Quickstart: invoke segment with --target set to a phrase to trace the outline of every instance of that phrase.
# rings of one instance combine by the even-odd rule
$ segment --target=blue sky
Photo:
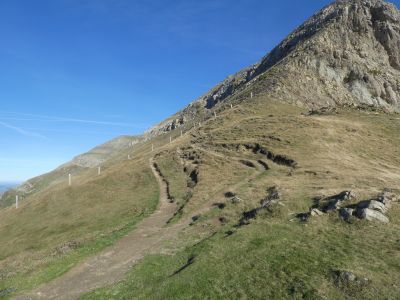
[[[20,181],[51,170],[74,156],[121,134],[137,134],[174,113],[227,76],[257,61],[307,18],[330,1],[321,0],[305,1],[282,0],[278,1],[254,0],[145,0],[2,0],[0,7],[0,181]]]

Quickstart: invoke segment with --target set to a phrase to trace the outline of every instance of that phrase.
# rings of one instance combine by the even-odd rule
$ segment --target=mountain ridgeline
[[[400,13],[394,5],[382,0],[340,0],[326,7],[306,21],[268,54],[257,63],[227,78],[173,117],[149,130],[149,134],[154,135],[182,126],[186,122],[190,123],[202,116],[210,116],[209,109],[222,109],[225,102],[238,102],[248,99],[249,94],[267,94],[274,99],[313,109],[345,105],[358,106],[373,106],[396,112],[400,111]]]

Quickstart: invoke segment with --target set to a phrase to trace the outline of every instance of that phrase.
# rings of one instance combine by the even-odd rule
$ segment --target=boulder
[[[379,211],[367,208],[363,208],[365,209],[361,209],[357,210],[357,214],[360,219],[365,219],[369,221],[375,221],[373,220],[379,221],[385,223],[389,223],[389,219],[382,213]]]
[[[363,209],[367,208],[369,209],[378,211],[384,214],[385,213],[388,211],[388,208],[381,202],[374,200],[368,200],[364,201],[361,201],[357,206],[358,209]]]

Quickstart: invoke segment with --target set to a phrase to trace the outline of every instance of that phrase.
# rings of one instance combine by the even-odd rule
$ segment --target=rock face
[[[242,101],[249,99],[251,94],[262,95],[314,109],[341,105],[374,106],[393,111],[400,111],[400,13],[394,5],[382,0],[339,0],[326,7],[309,19],[292,33],[259,62],[227,78],[191,104],[172,118],[149,130],[148,134],[158,134],[169,130],[174,119],[183,119],[187,122],[222,102],[233,100]]]

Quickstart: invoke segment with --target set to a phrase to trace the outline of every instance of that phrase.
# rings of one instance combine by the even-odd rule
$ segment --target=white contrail
[[[34,132],[31,132],[18,127],[0,121],[0,125],[4,127],[12,130],[22,135],[30,137],[34,137],[43,139],[47,139],[48,138],[42,135]]]
[[[4,120],[23,121],[36,121],[57,122],[61,122],[82,123],[100,125],[116,126],[127,127],[138,127],[142,128],[145,124],[135,124],[119,122],[115,122],[103,121],[83,119],[71,118],[60,117],[54,116],[56,117],[49,116],[32,114],[18,113],[3,112],[3,114],[13,114],[17,116],[21,116],[32,117],[30,118],[13,117],[7,116],[5,117],[0,115],[0,119]]]

